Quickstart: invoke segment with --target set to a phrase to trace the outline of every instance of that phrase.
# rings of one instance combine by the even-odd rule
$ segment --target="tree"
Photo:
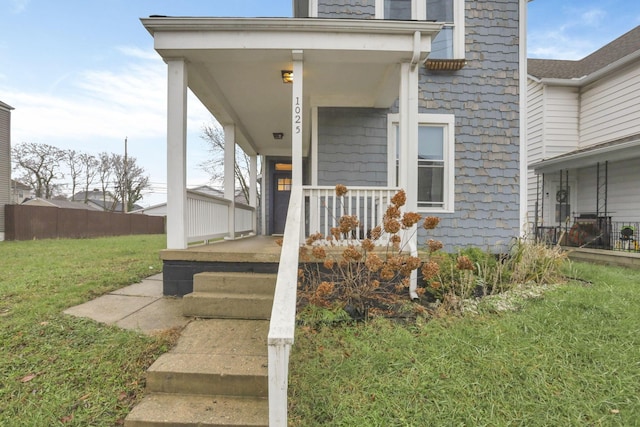
[[[201,138],[207,142],[209,152],[212,157],[204,161],[199,164],[200,168],[209,174],[211,182],[220,183],[224,178],[224,134],[222,129],[218,125],[203,125],[203,132]],[[246,153],[236,146],[234,172],[235,182],[240,189],[245,199],[245,203],[249,203],[249,198],[250,190],[249,186],[250,158]]]
[[[80,153],[79,157],[79,161],[81,165],[83,181],[84,201],[86,204],[88,200],[89,190],[99,172],[100,161],[94,156],[90,154],[84,153]]]
[[[110,180],[112,176],[111,157],[110,153],[102,152],[99,155],[98,175],[101,186],[103,202],[103,207],[105,210],[109,210],[113,211],[117,202],[115,201],[110,205],[112,206],[107,206],[107,192],[110,186]]]
[[[117,201],[122,203],[123,211],[130,212],[133,208],[136,202],[142,198],[142,192],[146,189],[150,188],[149,178],[145,173],[145,169],[136,164],[136,159],[132,157],[127,157],[117,154],[112,154],[111,159],[111,165],[113,169],[115,178],[114,189],[115,197]]]
[[[12,158],[16,165],[15,169],[22,172],[22,180],[30,185],[34,189],[36,197],[43,197],[47,199],[51,198],[57,190],[58,186],[55,181],[64,177],[61,167],[66,155],[65,151],[51,145],[34,143],[22,143],[12,149]]]
[[[74,150],[69,149],[64,151],[65,154],[64,159],[68,168],[69,176],[71,179],[71,201],[75,200],[76,187],[77,187],[80,176],[82,170],[82,166],[79,162],[79,158],[80,154]]]

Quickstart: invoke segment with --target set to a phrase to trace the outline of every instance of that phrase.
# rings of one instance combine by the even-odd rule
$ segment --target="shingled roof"
[[[638,26],[608,44],[582,59],[577,61],[565,60],[528,59],[528,73],[533,76],[539,78],[577,79],[591,74],[631,54],[640,50],[640,26]]]

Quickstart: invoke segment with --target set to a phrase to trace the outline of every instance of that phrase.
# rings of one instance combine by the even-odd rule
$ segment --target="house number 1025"
[[[297,134],[301,133],[301,126],[302,122],[301,113],[301,109],[299,97],[296,97],[296,101],[294,107],[294,122],[296,126],[295,129],[295,133]]]

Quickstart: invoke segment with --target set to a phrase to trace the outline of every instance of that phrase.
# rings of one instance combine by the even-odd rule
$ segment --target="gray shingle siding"
[[[420,71],[420,113],[455,114],[456,159],[455,164],[455,212],[451,214],[440,214],[441,225],[430,232],[421,231],[420,242],[427,238],[436,238],[443,241],[446,250],[451,251],[458,247],[473,246],[501,252],[519,232],[519,193],[520,189],[519,170],[519,53],[518,3],[512,0],[466,1],[466,67],[455,73]]]
[[[341,18],[364,19],[371,19],[375,18],[375,0],[318,0],[318,18]]]
[[[318,115],[318,185],[329,185],[342,184],[356,186],[387,186],[387,109],[361,108],[326,108],[319,108]]]

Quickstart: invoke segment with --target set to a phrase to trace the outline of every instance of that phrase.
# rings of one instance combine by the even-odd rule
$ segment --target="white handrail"
[[[234,203],[235,233],[231,236],[227,219],[230,213],[232,202],[223,198],[191,190],[187,190],[187,242],[205,241],[227,236],[234,237],[238,234],[244,234],[255,233],[253,217],[256,215],[255,208],[241,203]]]
[[[302,189],[298,186],[293,186],[291,194],[287,215],[271,316],[268,338],[269,413],[269,427],[287,427],[287,395],[289,354],[294,341],[297,282],[298,277],[299,245],[302,223],[303,205]]]

